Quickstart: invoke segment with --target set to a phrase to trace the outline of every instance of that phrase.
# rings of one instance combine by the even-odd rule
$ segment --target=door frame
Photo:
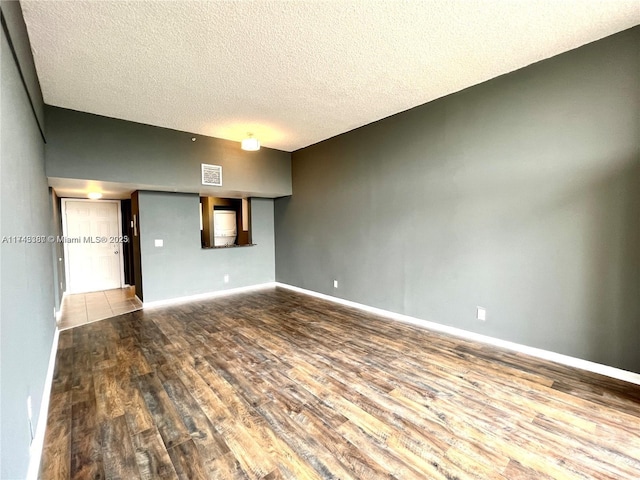
[[[105,202],[117,204],[118,237],[122,237],[122,229],[121,200],[106,200],[98,199],[98,200],[79,198],[61,198],[61,211],[63,236],[67,239],[67,223],[66,202],[90,202],[94,203],[99,202]],[[67,291],[64,292],[68,294],[81,293],[90,293],[88,292],[77,292],[71,291],[71,286],[70,277],[68,243],[64,241],[65,277]],[[124,261],[122,247],[118,247],[118,251],[120,276],[120,288],[124,288]]]

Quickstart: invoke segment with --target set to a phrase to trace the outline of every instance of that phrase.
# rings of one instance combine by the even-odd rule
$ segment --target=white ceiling
[[[640,0],[439,0],[249,1],[21,1],[46,104],[231,140],[240,140],[250,130],[267,146],[290,152],[639,24]]]

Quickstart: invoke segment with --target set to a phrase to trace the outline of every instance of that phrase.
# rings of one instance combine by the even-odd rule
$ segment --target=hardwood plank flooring
[[[640,479],[640,386],[520,354],[411,326],[279,288],[274,288],[197,302],[138,311],[61,332],[40,475],[42,479],[379,479]]]

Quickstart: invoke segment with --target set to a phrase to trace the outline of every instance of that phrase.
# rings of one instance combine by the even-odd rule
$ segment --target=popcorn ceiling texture
[[[355,1],[181,1],[167,2],[91,1],[58,2],[21,1],[45,102],[51,105],[237,141],[251,131],[266,146],[290,152],[631,27],[640,23],[639,0],[597,0]]]

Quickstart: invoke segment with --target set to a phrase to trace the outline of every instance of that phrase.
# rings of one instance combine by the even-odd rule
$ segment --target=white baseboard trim
[[[453,335],[462,338],[504,348],[554,362],[640,385],[640,374],[566,355],[520,344],[437,323],[428,321],[339,298],[279,282],[274,285],[294,291],[320,298],[343,305],[355,308],[402,322],[416,325],[428,329]]]
[[[217,291],[187,296],[173,298],[171,299],[147,302],[143,302],[143,309],[161,307],[186,303],[196,301],[204,300],[222,296],[253,291],[277,286],[275,282],[269,282],[260,284]]]
[[[44,443],[52,384],[60,330],[57,327],[55,330],[43,392],[35,435],[30,447],[30,459],[26,480],[36,480],[39,472],[40,465]]]

